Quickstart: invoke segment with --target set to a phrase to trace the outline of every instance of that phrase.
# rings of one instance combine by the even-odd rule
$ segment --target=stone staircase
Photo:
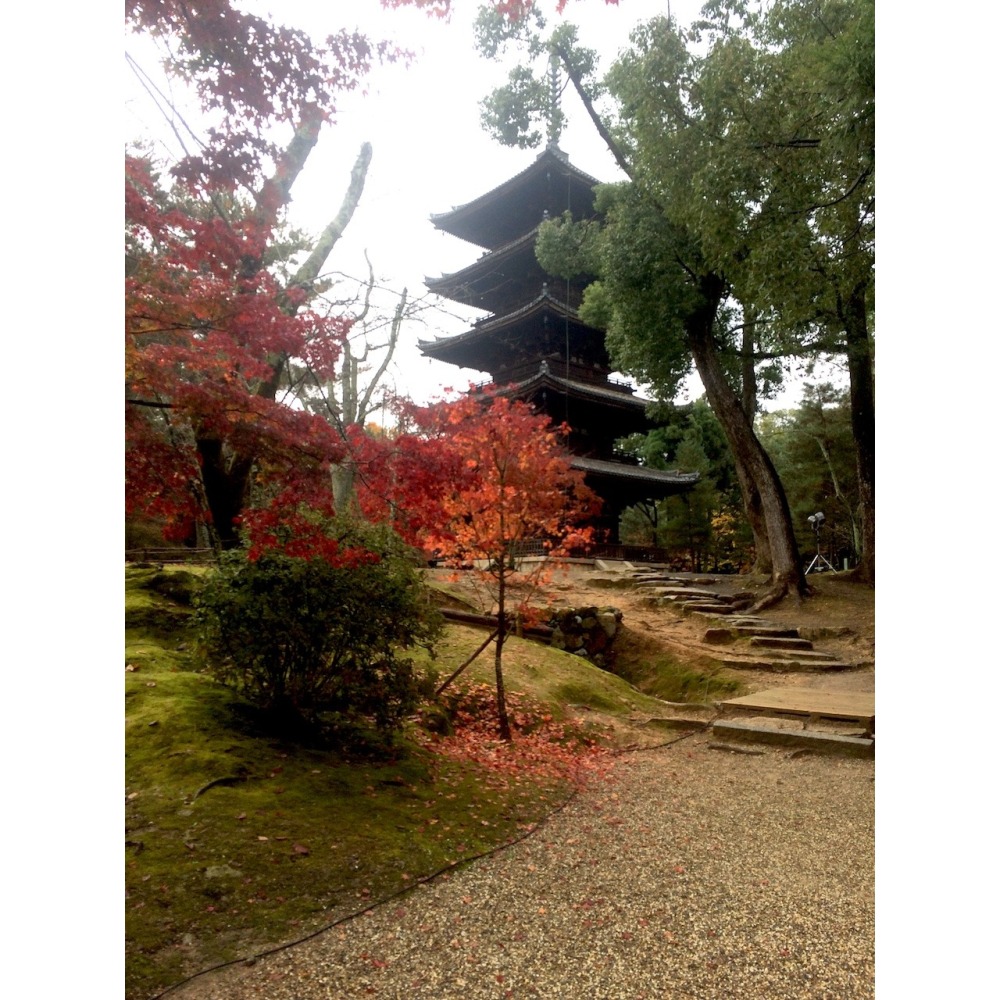
[[[644,591],[649,606],[671,608],[681,615],[704,619],[707,626],[702,641],[719,664],[731,670],[762,671],[777,673],[850,671],[872,667],[872,662],[860,662],[814,647],[814,637],[802,635],[798,628],[744,613],[753,604],[753,594],[744,591],[726,592],[737,581],[733,579],[672,574],[633,566],[625,571],[632,586]],[[720,749],[747,744],[779,744],[825,752],[874,755],[874,694],[832,690],[813,687],[769,688],[744,697],[725,700],[715,705],[722,716],[710,724],[711,733],[721,741]]]

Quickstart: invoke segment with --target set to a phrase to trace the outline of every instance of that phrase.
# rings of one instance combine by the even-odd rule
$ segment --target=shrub
[[[339,566],[323,559],[268,552],[252,560],[246,550],[227,553],[198,598],[198,620],[212,673],[282,722],[314,721],[331,712],[345,720],[369,719],[382,731],[394,730],[414,705],[416,688],[411,661],[400,654],[408,647],[431,642],[440,628],[440,618],[427,599],[414,564],[402,542],[387,527],[333,524],[328,528],[351,558]]]

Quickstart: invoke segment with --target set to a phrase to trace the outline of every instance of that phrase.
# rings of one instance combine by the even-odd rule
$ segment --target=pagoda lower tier
[[[585,483],[602,501],[602,510],[593,523],[603,541],[619,542],[619,519],[626,509],[639,503],[651,503],[689,490],[698,482],[699,474],[652,469],[630,462],[615,454],[615,443],[620,438],[650,429],[645,413],[648,401],[634,395],[630,387],[610,388],[553,375],[544,360],[536,374],[519,382],[500,386],[476,387],[485,396],[494,393],[528,402],[558,425],[564,423],[570,428],[565,447],[571,454],[571,466],[584,474]]]
[[[619,524],[622,513],[630,507],[643,503],[650,503],[690,490],[700,478],[698,473],[684,473],[653,469],[620,461],[609,461],[579,456],[571,458],[571,467],[584,473],[585,483],[602,499],[602,511],[593,525],[603,537],[597,541],[619,542]]]

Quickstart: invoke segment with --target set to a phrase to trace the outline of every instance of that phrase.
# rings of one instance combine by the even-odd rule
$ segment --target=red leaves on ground
[[[442,738],[427,738],[426,745],[434,752],[453,760],[476,764],[489,772],[491,784],[499,788],[510,788],[525,782],[534,789],[539,782],[566,781],[579,786],[608,772],[613,764],[610,752],[595,739],[582,733],[578,721],[555,722],[543,706],[535,704],[523,694],[507,692],[511,725],[517,737],[511,744],[497,737],[497,707],[494,691],[490,685],[480,684],[448,691],[444,699],[453,717],[454,735]]]

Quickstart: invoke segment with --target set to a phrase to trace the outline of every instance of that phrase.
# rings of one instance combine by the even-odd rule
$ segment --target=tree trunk
[[[846,336],[848,368],[850,379],[851,423],[856,448],[861,531],[861,557],[855,578],[871,585],[875,584],[875,432],[874,367],[867,321],[867,282],[861,282],[852,289],[846,303],[838,299],[838,310],[843,321]]]
[[[754,539],[755,555],[753,569],[754,574],[771,575],[773,571],[773,564],[765,514],[760,494],[752,478],[748,475],[744,466],[738,460],[735,464],[737,476],[746,515]]]
[[[256,455],[236,454],[227,460],[221,440],[199,438],[196,443],[202,466],[202,477],[206,499],[212,515],[214,527],[223,548],[234,548],[239,543],[235,520],[241,513]],[[319,119],[310,120],[301,125],[281,158],[274,175],[265,182],[257,198],[256,212],[261,225],[276,225],[279,210],[289,199],[292,184],[301,171],[318,138]],[[338,214],[321,235],[307,260],[300,268],[291,284],[309,288],[353,215],[361,196],[372,152],[370,144],[364,142],[352,172],[351,179]],[[257,396],[274,400],[286,361],[284,355],[268,358],[273,372],[257,389]],[[300,307],[287,304],[283,308],[292,315]],[[252,265],[256,271],[261,265],[258,260]]]
[[[725,433],[741,484],[745,482],[756,491],[761,503],[772,563],[772,589],[756,604],[756,610],[774,603],[790,592],[800,597],[808,592],[791,521],[791,516],[784,490],[772,462],[758,439],[736,393],[727,380],[713,336],[713,326],[718,306],[726,287],[719,275],[711,274],[700,278],[704,306],[689,318],[686,329],[688,345],[711,406]]]
[[[759,492],[752,481],[738,475],[747,519],[754,539],[755,555],[753,573],[770,576],[773,569],[765,516]],[[740,355],[741,367],[741,405],[748,420],[753,423],[757,408],[757,383],[755,361],[754,320],[748,319],[745,311]]]
[[[503,648],[508,632],[508,623],[505,608],[505,572],[506,552],[501,557],[498,579],[498,627],[496,636],[495,655],[495,671],[499,728],[499,734],[502,739],[508,742],[513,741],[506,708],[504,681],[502,669],[502,658]]]
[[[235,522],[243,507],[246,491],[253,465],[253,459],[245,456],[235,456],[228,460],[222,442],[217,439],[198,438],[196,444],[201,460],[201,471],[205,499],[212,517],[213,527],[223,550],[236,547],[238,539]]]
[[[357,508],[355,487],[356,477],[356,466],[352,460],[348,460],[342,463],[331,465],[330,471],[332,496],[334,509],[338,515],[346,515]]]

